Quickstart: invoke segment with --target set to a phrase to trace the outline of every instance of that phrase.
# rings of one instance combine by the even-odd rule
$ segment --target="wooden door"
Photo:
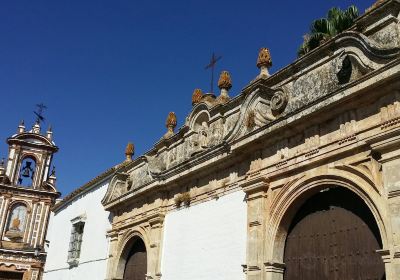
[[[8,272],[4,271],[0,271],[0,280],[22,280],[23,278],[23,273]]]
[[[124,280],[145,280],[146,275],[147,271],[147,254],[146,250],[145,245],[142,240],[138,239],[134,244],[129,255],[125,268],[124,275]]]
[[[382,259],[375,251],[381,248],[379,233],[372,215],[366,205],[356,196],[348,191],[338,188],[318,194],[309,200],[300,210],[294,221],[287,237],[284,260],[286,267],[284,280],[311,280],[315,279],[322,280],[367,280],[378,280],[385,279],[384,272],[384,265]]]

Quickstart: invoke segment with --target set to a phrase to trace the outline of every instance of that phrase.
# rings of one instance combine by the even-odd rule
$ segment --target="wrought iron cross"
[[[35,116],[36,114],[37,120],[36,120],[38,123],[43,122],[44,122],[45,119],[43,115],[44,110],[48,108],[42,103],[36,105],[37,109],[37,111],[34,111]]]
[[[205,67],[206,70],[211,68],[211,88],[210,93],[213,93],[214,76],[214,69],[217,61],[221,59],[223,57],[221,56],[216,57],[215,54],[216,53],[213,53],[209,64]]]

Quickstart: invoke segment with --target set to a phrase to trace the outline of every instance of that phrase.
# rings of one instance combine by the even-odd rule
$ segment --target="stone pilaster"
[[[111,233],[108,235],[109,241],[109,251],[107,265],[106,280],[111,280],[116,278],[113,278],[113,272],[114,272],[116,268],[115,267],[117,264],[117,260],[116,256],[118,252],[118,234],[116,233]]]
[[[247,207],[247,250],[246,263],[243,267],[246,274],[246,280],[259,280],[264,279],[264,251],[265,229],[266,207],[267,200],[268,180],[257,172],[248,175],[245,182],[241,186],[246,195]]]
[[[379,251],[385,264],[386,272],[386,279],[398,279],[396,278],[400,273],[400,148],[400,138],[399,131],[386,136],[378,142],[371,145],[372,149],[380,154],[381,158],[379,161],[382,165],[382,170],[384,191],[387,196],[387,211],[388,241],[389,247]]]
[[[159,214],[149,219],[150,229],[150,237],[151,241],[148,259],[150,263],[147,279],[157,279],[157,280],[161,278],[161,255],[162,235],[163,231],[164,215]]]

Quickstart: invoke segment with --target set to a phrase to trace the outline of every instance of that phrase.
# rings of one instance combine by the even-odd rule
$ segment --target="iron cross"
[[[221,59],[223,57],[221,56],[216,57],[215,54],[216,53],[213,53],[209,64],[205,67],[206,70],[210,68],[211,68],[211,88],[210,93],[213,93],[214,74],[214,69],[217,61]]]
[[[48,108],[42,103],[36,105],[37,109],[37,111],[34,111],[34,113],[37,117],[37,123],[44,122],[45,119],[43,115],[44,110]]]

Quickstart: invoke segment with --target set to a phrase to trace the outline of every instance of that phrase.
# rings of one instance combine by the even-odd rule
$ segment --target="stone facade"
[[[164,137],[149,152],[117,169],[102,204],[113,213],[112,229],[107,233],[111,241],[106,279],[123,279],[125,265],[133,240],[138,237],[144,241],[147,251],[147,279],[163,279],[162,257],[172,253],[163,251],[164,245],[165,217],[187,208],[238,192],[244,193],[247,206],[247,223],[246,260],[242,265],[244,278],[254,280],[283,280],[285,242],[293,217],[306,199],[330,186],[343,187],[357,194],[369,208],[379,229],[382,245],[379,251],[385,265],[386,279],[395,280],[400,274],[400,67],[399,1],[391,0],[382,3],[359,18],[351,29],[337,36],[273,75],[264,69],[238,96],[221,103],[213,94],[196,94],[192,110],[183,127],[175,134]],[[222,95],[227,96],[228,87],[224,87]]]
[[[39,122],[36,122],[31,131],[26,131],[23,122],[18,128],[18,133],[7,139],[9,146],[9,153],[7,161],[0,166],[0,278],[7,277],[2,274],[11,273],[20,279],[29,280],[41,279],[42,273],[46,258],[45,245],[45,239],[51,208],[60,194],[56,190],[56,180],[54,168],[50,174],[50,168],[53,155],[58,149],[52,139],[52,131],[48,130],[45,135],[41,135]]]

